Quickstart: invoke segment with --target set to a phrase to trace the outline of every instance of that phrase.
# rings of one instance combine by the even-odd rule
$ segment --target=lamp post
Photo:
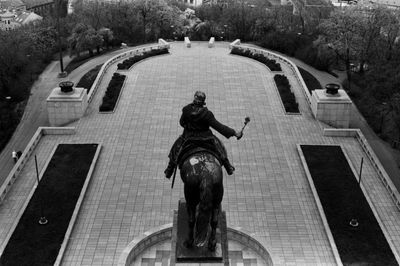
[[[386,102],[382,102],[381,105],[381,109],[380,114],[381,118],[380,123],[379,132],[382,133],[383,129],[384,118],[385,114],[385,108],[387,103]]]
[[[59,77],[65,77],[67,73],[64,70],[63,62],[62,47],[61,39],[60,24],[60,15],[61,1],[63,0],[57,0],[56,3],[56,13],[58,37],[59,54],[60,66],[60,70]]]
[[[170,26],[172,34],[171,38],[173,38],[173,36],[175,33],[174,29],[174,25],[172,25]]]
[[[226,38],[225,39],[229,41],[229,33],[227,27],[228,29],[228,25],[224,24],[226,25],[223,25],[225,30],[225,32],[224,30],[226,37],[225,35]]]
[[[32,71],[29,67],[30,81],[32,81]],[[30,60],[31,56],[32,55],[28,54],[25,56],[28,58],[28,62]],[[30,65],[29,63],[28,65]]]

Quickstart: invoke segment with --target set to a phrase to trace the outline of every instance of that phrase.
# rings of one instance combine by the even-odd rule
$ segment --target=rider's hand
[[[235,135],[238,141],[239,140],[242,138],[243,134],[243,132],[241,131],[237,131],[236,130]]]

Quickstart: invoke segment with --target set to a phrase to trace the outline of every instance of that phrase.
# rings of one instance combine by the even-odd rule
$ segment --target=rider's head
[[[193,103],[197,105],[201,106],[205,105],[205,101],[206,97],[205,93],[201,91],[196,91],[195,95],[194,93],[194,98]]]

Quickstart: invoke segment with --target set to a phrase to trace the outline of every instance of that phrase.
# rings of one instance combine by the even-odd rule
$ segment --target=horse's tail
[[[195,246],[203,246],[207,240],[210,229],[210,222],[212,211],[213,195],[212,190],[213,184],[211,179],[207,177],[202,179],[200,186],[200,201],[198,207],[196,223],[194,239]]]

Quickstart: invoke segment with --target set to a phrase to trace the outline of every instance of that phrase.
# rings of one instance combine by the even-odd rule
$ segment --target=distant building
[[[368,4],[369,3],[380,5],[386,6],[389,7],[400,8],[400,1],[398,0],[368,0]],[[366,2],[367,2],[367,1],[363,1]]]
[[[27,11],[17,12],[13,12],[6,10],[8,11],[6,11],[2,13],[0,11],[0,30],[10,31],[16,28],[30,23],[34,23],[43,19],[42,17],[38,15],[33,12]]]
[[[55,4],[54,0],[21,0],[25,3],[26,7],[27,10],[32,11],[42,16],[46,16],[52,13]]]
[[[15,20],[15,14],[7,10],[6,12],[2,13],[0,13],[0,30],[2,30],[9,31],[14,29],[15,28],[21,26]]]
[[[192,6],[199,6],[203,4],[203,0],[183,0],[184,3],[189,5]]]

